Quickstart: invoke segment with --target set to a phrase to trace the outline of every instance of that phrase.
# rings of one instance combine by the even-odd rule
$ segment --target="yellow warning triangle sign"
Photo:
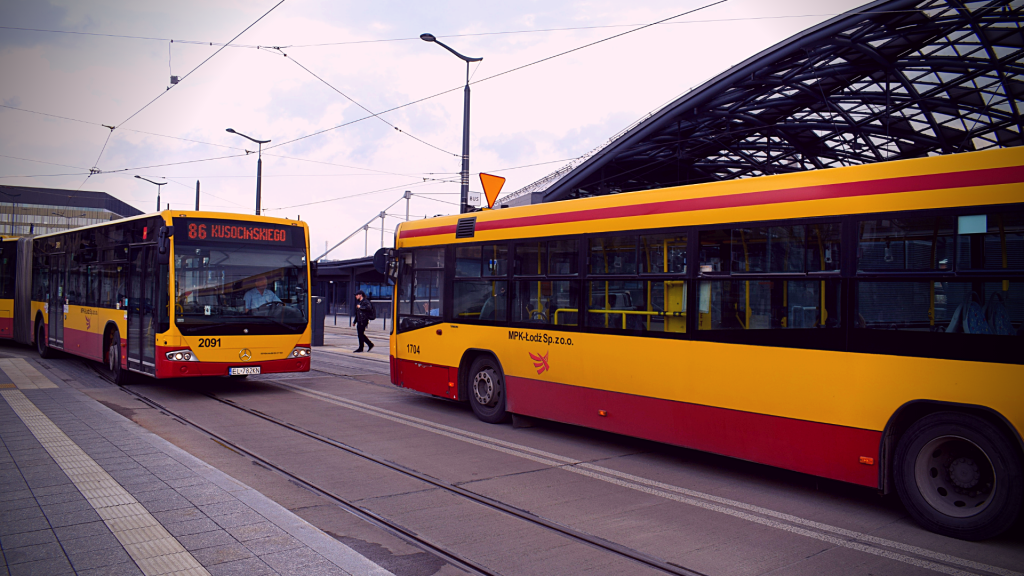
[[[500,192],[507,178],[484,173],[480,173],[480,178],[487,201],[488,208],[492,208],[497,199]]]

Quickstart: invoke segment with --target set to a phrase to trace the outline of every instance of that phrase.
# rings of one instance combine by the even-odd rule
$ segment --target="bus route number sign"
[[[239,222],[222,220],[205,220],[187,219],[185,227],[185,233],[189,241],[214,242],[224,241],[229,242],[249,242],[279,245],[287,245],[291,243],[291,230],[287,227],[268,224]]]

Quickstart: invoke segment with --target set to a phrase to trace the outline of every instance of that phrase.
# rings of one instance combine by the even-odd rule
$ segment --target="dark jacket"
[[[370,312],[372,309],[372,305],[367,298],[356,301],[356,306],[355,310],[356,316],[356,323],[365,327],[370,321]]]

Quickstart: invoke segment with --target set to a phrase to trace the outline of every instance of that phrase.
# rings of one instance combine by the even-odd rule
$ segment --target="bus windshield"
[[[175,229],[185,231],[175,233],[174,278],[175,324],[184,335],[211,334],[296,334],[304,331],[308,323],[307,296],[307,261],[303,228],[237,222],[211,225],[209,220],[198,224],[190,219],[180,229],[176,218]]]

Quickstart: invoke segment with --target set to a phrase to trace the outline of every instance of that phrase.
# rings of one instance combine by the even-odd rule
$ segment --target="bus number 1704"
[[[419,354],[420,352],[420,348],[418,345],[410,344],[408,345],[407,346],[407,352],[413,354]]]

